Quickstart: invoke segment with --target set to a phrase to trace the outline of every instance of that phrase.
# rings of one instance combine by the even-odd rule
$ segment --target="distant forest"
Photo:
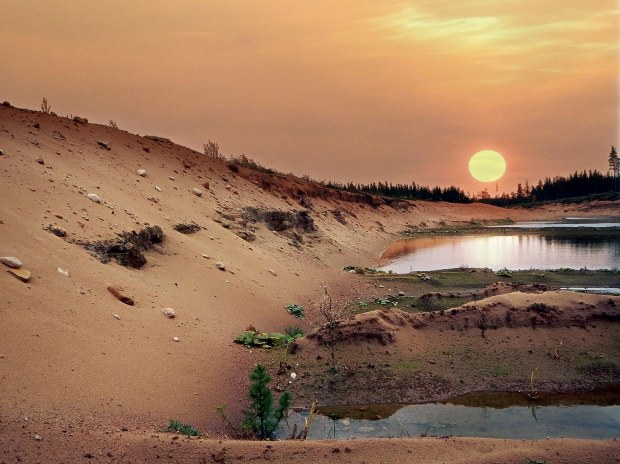
[[[440,201],[456,203],[469,203],[477,201],[500,206],[505,206],[544,201],[552,201],[595,194],[614,192],[615,188],[615,177],[611,174],[602,174],[599,170],[576,172],[567,177],[557,176],[552,179],[548,177],[543,180],[539,180],[535,186],[530,186],[527,181],[523,184],[518,184],[516,190],[509,194],[493,197],[485,190],[472,197],[459,188],[452,186],[446,188],[421,186],[414,184],[395,184],[384,182],[365,184],[358,184],[350,183],[344,184],[328,181],[323,183],[326,187],[358,193],[365,193],[387,197],[401,199]]]
[[[324,181],[323,184],[327,187],[357,193],[364,193],[399,199],[411,199],[435,201],[442,201],[456,203],[469,203],[473,201],[464,191],[457,187],[453,186],[443,188],[436,186],[432,188],[425,186],[419,186],[414,183],[409,185],[405,184],[394,184],[386,182],[382,182],[367,184],[354,184],[350,182],[346,184],[329,181]]]
[[[538,181],[536,185],[530,186],[528,182],[518,184],[516,190],[509,194],[505,193],[499,196],[492,197],[486,189],[472,197],[456,186],[451,186],[446,188],[421,186],[411,183],[411,185],[382,182],[367,184],[356,184],[352,183],[342,184],[328,181],[321,182],[327,187],[359,193],[365,193],[400,199],[440,201],[459,203],[469,203],[475,201],[501,206],[506,206],[524,204],[533,204],[537,202],[555,201],[579,197],[584,197],[609,193],[616,197],[612,192],[618,192],[620,173],[620,161],[616,149],[612,145],[609,160],[610,173],[604,174],[596,170],[576,172],[567,177],[559,176]]]
[[[519,183],[516,190],[510,194],[504,194],[491,198],[483,193],[478,196],[477,200],[482,202],[499,206],[505,206],[539,202],[540,201],[554,201],[576,197],[582,197],[597,194],[615,192],[615,177],[611,174],[603,174],[597,170],[584,172],[575,172],[567,177],[557,176],[552,179],[548,177],[543,180],[539,180],[537,185],[531,187],[526,180],[524,185]]]

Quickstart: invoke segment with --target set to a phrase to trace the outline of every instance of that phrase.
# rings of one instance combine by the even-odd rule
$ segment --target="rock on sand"
[[[101,199],[100,198],[97,194],[91,193],[87,194],[87,196],[90,200],[91,200],[96,203],[101,203]]]
[[[23,263],[22,262],[21,260],[15,257],[0,257],[0,262],[11,268],[17,269],[21,267]]]
[[[164,308],[163,310],[162,308],[162,313],[168,318],[172,319],[176,317],[176,313],[174,309],[172,308]]]
[[[23,269],[10,269],[6,272],[8,272],[12,274],[17,278],[23,282],[28,282],[30,279],[31,275],[30,271]]]

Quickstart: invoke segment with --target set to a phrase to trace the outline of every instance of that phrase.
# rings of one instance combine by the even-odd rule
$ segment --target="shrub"
[[[304,318],[303,310],[304,310],[303,306],[295,304],[290,304],[285,305],[285,307],[289,313],[290,314],[300,319]]]
[[[47,99],[44,97],[43,97],[41,105],[41,111],[47,114],[49,114],[51,111],[51,105],[49,105]]]
[[[273,395],[269,385],[271,378],[263,365],[258,364],[253,370],[250,376],[251,383],[248,393],[249,398],[251,401],[251,409],[245,412],[245,418],[243,424],[243,428],[252,430],[255,437],[262,440],[271,439],[278,425],[285,415],[292,402],[291,394],[286,390],[280,397],[277,406],[273,408]]]
[[[196,429],[190,425],[181,423],[180,421],[174,420],[170,420],[168,426],[165,431],[170,432],[177,432],[187,436],[199,436],[201,435],[200,431]]]
[[[219,144],[210,140],[209,140],[207,144],[203,143],[203,151],[205,155],[215,159],[224,159],[224,156],[220,153]]]
[[[301,327],[297,325],[293,326],[289,326],[285,327],[285,331],[286,335],[287,335],[293,339],[302,338],[305,334]]]

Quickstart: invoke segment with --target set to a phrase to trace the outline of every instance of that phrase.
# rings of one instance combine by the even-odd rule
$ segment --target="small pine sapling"
[[[253,370],[250,376],[251,384],[248,393],[249,398],[251,401],[251,409],[245,413],[246,416],[243,424],[244,428],[252,430],[256,438],[263,440],[270,439],[292,403],[292,398],[290,392],[286,391],[280,396],[277,407],[273,408],[273,394],[269,386],[271,379],[266,369],[263,365],[258,364]]]

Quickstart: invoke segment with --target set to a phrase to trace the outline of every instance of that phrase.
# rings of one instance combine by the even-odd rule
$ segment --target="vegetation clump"
[[[165,430],[167,432],[176,432],[188,436],[200,436],[201,434],[199,430],[188,424],[184,424],[179,421],[170,419],[168,426]]]
[[[497,276],[510,278],[512,277],[512,273],[506,268],[504,268],[499,270],[495,273]]]
[[[285,307],[289,313],[290,314],[297,318],[301,319],[304,317],[303,310],[304,310],[303,306],[289,303],[289,304],[285,305]]]
[[[298,338],[303,337],[304,333],[301,329],[295,330],[293,334],[269,333],[260,331],[252,326],[250,326],[243,332],[234,339],[234,342],[242,345],[248,348],[258,347],[265,348],[269,348],[287,345]]]

